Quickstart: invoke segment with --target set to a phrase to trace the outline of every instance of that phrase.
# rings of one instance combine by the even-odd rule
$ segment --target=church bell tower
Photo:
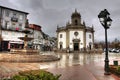
[[[75,26],[81,25],[81,17],[80,12],[79,14],[75,8],[75,12],[73,14],[72,12],[71,19],[72,25]]]

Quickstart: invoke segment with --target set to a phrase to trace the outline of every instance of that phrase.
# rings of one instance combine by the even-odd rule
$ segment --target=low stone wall
[[[38,54],[40,52],[38,50],[30,49],[10,49],[10,53],[15,54]]]
[[[94,53],[102,54],[104,51],[101,49],[93,49],[91,50],[79,51],[70,51],[69,53],[91,53],[89,54]],[[66,50],[58,50],[55,52],[64,53],[68,53]]]
[[[0,62],[43,62],[54,61],[59,60],[61,59],[53,55],[28,55],[14,54],[0,54]]]
[[[95,53],[102,54],[103,52],[103,50],[101,49],[94,49],[86,51],[86,53]]]

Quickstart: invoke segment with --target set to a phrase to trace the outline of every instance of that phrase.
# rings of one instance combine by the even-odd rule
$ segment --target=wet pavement
[[[79,54],[75,53],[77,54],[71,54],[61,55],[62,57],[61,62],[62,60],[62,66],[60,61],[60,63],[58,62],[60,68],[53,68],[47,70],[49,71],[56,74],[62,74],[62,77],[61,75],[60,80],[120,80],[120,78],[119,78],[116,76],[112,74],[108,76],[104,75],[104,54]],[[120,56],[120,54],[115,54],[111,53],[110,55],[109,53],[110,64],[113,64],[113,60],[118,60]]]
[[[119,78],[116,76],[112,74],[108,76],[104,75],[104,57],[105,59],[104,55],[106,54],[102,53],[104,54],[94,54],[78,53],[69,53],[71,54],[65,53],[66,54],[62,53],[57,53],[59,54],[55,54],[62,59],[59,61],[50,62],[38,63],[14,63],[0,62],[0,77],[8,77],[20,71],[29,70],[44,69],[51,72],[55,74],[61,74],[60,80],[120,80],[120,78]],[[109,55],[110,64],[113,64],[113,60],[120,60],[119,58],[120,56],[120,52],[119,54],[111,53]],[[51,54],[53,54],[52,52]]]

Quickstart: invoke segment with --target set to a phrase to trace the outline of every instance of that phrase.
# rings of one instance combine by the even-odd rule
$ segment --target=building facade
[[[5,51],[11,48],[20,48],[21,46],[22,44],[23,46],[23,41],[19,39],[18,38],[18,37],[22,37],[26,34],[21,31],[25,30],[25,27],[28,13],[26,12],[21,11],[13,9],[6,7],[0,6],[0,34],[2,38],[2,41],[0,41],[0,48],[4,51],[5,49]]]
[[[76,12],[78,11],[76,9],[74,13],[72,13],[71,18],[71,22],[69,22],[65,25],[67,26],[61,27],[57,26],[57,31],[56,29],[57,35],[57,46],[58,50],[65,50],[70,49],[70,51],[81,51],[87,49],[91,49],[93,48],[94,38],[94,29],[93,27],[89,27],[85,25],[85,22],[81,23],[81,17],[80,13]]]
[[[35,38],[31,41],[34,48],[35,49],[43,50],[42,49],[43,41],[43,37],[41,27],[40,25],[33,24],[29,24],[29,29],[31,29],[32,34],[33,32],[33,38]]]

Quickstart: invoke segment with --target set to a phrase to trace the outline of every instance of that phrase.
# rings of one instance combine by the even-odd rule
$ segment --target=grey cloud
[[[17,3],[21,5],[20,7],[28,9],[33,9],[35,12],[35,10],[39,10],[39,9],[43,8],[43,4],[42,0],[15,0],[15,3]]]
[[[6,6],[20,10],[25,11],[31,13],[28,16],[30,23],[34,23],[42,26],[42,29],[43,31],[51,36],[54,36],[56,32],[56,27],[57,25],[64,26],[66,25],[66,22],[70,21],[72,12],[74,12],[75,8],[79,11],[82,17],[82,22],[83,20],[85,21],[87,26],[91,26],[94,25],[95,29],[95,38],[98,40],[104,40],[104,29],[100,23],[97,16],[101,10],[105,9],[105,7],[109,11],[111,15],[110,15],[113,20],[111,27],[108,31],[108,35],[110,40],[112,40],[114,38],[120,38],[119,33],[120,35],[120,30],[119,26],[120,18],[120,0],[114,0],[116,1],[110,0],[6,0],[0,0],[0,5],[2,5]]]

